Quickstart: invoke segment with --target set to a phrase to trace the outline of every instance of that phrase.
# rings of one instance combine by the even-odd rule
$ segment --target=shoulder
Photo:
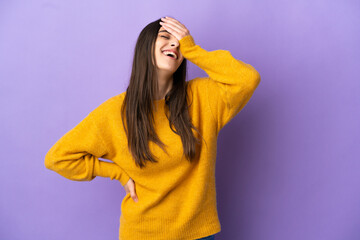
[[[193,79],[188,81],[187,84],[193,88],[199,88],[203,87],[207,85],[213,85],[215,84],[216,86],[216,82],[212,79],[209,77],[197,77]]]
[[[126,92],[123,92],[114,96],[109,97],[105,100],[99,103],[93,110],[89,115],[91,115],[96,118],[102,117],[103,118],[110,115],[110,114],[114,112],[118,113],[118,110],[121,108],[124,97]]]
[[[201,109],[206,109],[208,106],[209,91],[212,87],[211,85],[215,82],[208,77],[197,77],[187,82],[187,91],[188,101],[189,105],[193,105],[195,111],[199,111],[199,107]]]
[[[187,80],[188,91],[191,90],[189,91],[193,90],[191,91],[197,91],[203,87],[207,83],[205,82],[209,79],[206,77],[197,77],[193,79],[192,79],[188,81]]]
[[[197,77],[188,81],[187,82],[188,85],[191,86],[197,86],[197,85],[202,83],[202,82],[206,81],[206,77]]]
[[[114,96],[110,97],[101,103],[100,106],[109,107],[115,107],[121,105],[124,99],[126,92],[123,92]]]
[[[215,88],[216,90],[217,86],[217,85],[215,81],[208,77],[197,77],[193,79],[188,81],[187,84],[188,84],[188,88],[187,90],[189,95],[192,95],[203,96],[208,93],[208,91]]]

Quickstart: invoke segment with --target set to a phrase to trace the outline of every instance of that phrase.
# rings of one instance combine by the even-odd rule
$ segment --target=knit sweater
[[[169,156],[157,145],[150,141],[149,147],[159,163],[147,162],[146,167],[141,169],[137,166],[127,146],[127,140],[120,113],[121,107],[126,91],[109,98],[93,110],[79,123],[56,142],[50,149],[45,157],[45,166],[68,179],[76,181],[90,181],[99,176],[117,180],[124,186],[128,181],[130,177],[134,180],[138,202],[134,201],[128,192],[124,197],[121,204],[119,239],[124,240],[191,240],[200,238],[220,232],[221,228],[218,216],[215,183],[215,167],[217,151],[217,137],[219,132],[247,103],[260,82],[260,75],[252,66],[234,58],[228,50],[207,51],[195,43],[191,34],[180,39],[180,50],[184,57],[199,67],[207,73],[208,77],[198,77],[188,81],[187,93],[190,100],[189,115],[194,125],[202,135],[201,144],[198,148],[195,160],[191,163],[184,157],[181,138],[171,130],[165,112],[165,99],[153,100],[157,107],[154,111],[154,126],[159,137],[166,146]],[[111,162],[99,160],[99,158],[111,160]]]

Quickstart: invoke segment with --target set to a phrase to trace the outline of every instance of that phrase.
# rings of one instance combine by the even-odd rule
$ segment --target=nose
[[[177,40],[173,40],[173,42],[171,44],[172,47],[178,47],[179,46],[179,42]]]

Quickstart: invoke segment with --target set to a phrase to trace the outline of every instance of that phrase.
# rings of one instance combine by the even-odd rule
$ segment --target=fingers
[[[138,198],[136,194],[135,184],[133,180],[130,178],[131,181],[128,182],[129,192],[132,199],[136,202],[138,202]]]
[[[173,18],[169,17],[167,17],[163,19],[170,21],[171,22],[177,23],[177,25],[182,26],[180,27],[186,28],[184,25],[177,20]]]
[[[170,26],[177,32],[179,33],[183,31],[184,31],[184,27],[179,24],[176,22],[172,20],[168,19],[163,19],[162,17],[162,19],[165,24],[163,25],[168,26],[168,25]]]
[[[189,30],[182,24],[174,18],[167,17],[165,18],[161,18],[162,21],[164,21],[159,23],[168,31],[173,35],[179,40],[186,36],[190,34]]]
[[[138,202],[138,200],[135,189],[135,184],[134,187],[130,189],[130,195],[132,199],[136,202]]]
[[[128,183],[132,184],[130,183],[132,180],[130,177],[128,181],[124,186],[124,188],[127,194],[130,193],[128,185],[130,184]]]
[[[174,29],[173,27],[168,25],[169,24],[164,23],[160,23],[169,33],[175,36],[178,40],[180,39],[180,35],[178,31],[174,30]]]

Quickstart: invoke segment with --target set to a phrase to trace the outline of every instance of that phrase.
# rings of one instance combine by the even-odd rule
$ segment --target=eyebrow
[[[166,30],[161,30],[160,32],[159,30],[159,34],[161,32],[165,32],[169,34],[171,34]]]

